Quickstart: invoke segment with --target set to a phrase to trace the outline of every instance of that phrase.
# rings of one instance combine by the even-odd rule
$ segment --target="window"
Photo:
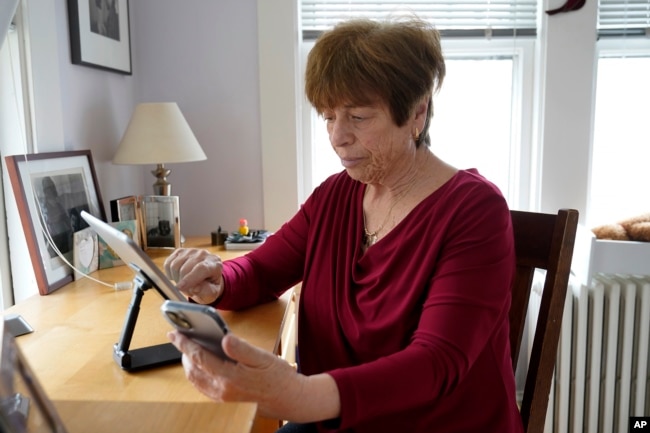
[[[650,159],[650,130],[647,123],[650,118],[650,80],[650,39],[627,40],[623,37],[614,39],[599,41],[592,155],[589,198],[589,225],[594,226],[612,223],[650,211],[650,198],[647,192],[648,188],[647,163]]]
[[[18,4],[14,18],[5,39],[0,48],[0,154],[7,155],[25,153],[30,148],[27,143],[31,143],[29,108],[29,99],[25,97],[26,91],[26,68],[23,62],[25,57],[24,24],[22,17],[22,6]],[[3,199],[0,203],[0,218],[3,222],[0,226],[0,283],[2,295],[0,302],[0,307],[6,308],[13,304],[15,296],[16,281],[28,273],[20,266],[31,266],[31,264],[15,263],[10,263],[9,256],[9,245],[11,241],[11,257],[27,256],[26,245],[21,244],[15,235],[10,240],[6,233],[17,233],[23,231],[16,206],[5,208]],[[0,181],[0,197],[13,198],[8,178]],[[12,266],[19,266],[14,268],[12,273]]]
[[[650,211],[650,200],[648,193],[647,162],[650,158],[650,130],[647,123],[650,118],[650,49],[650,3],[646,0],[600,0],[598,12],[598,32],[600,37],[596,47],[598,53],[593,135],[588,206],[588,222],[590,226],[612,223]]]
[[[532,104],[523,102],[532,100],[534,44],[535,1],[519,2],[503,3],[499,22],[489,15],[490,10],[479,2],[473,12],[475,17],[461,22],[442,18],[440,6],[430,4],[428,10],[420,11],[416,7],[426,7],[405,2],[402,9],[415,11],[421,17],[431,19],[440,31],[447,64],[447,73],[440,92],[434,96],[434,115],[430,129],[432,144],[431,149],[443,159],[459,168],[476,168],[502,190],[511,207],[519,207],[528,203],[531,144]],[[303,131],[305,179],[304,191],[307,195],[328,176],[342,170],[339,160],[331,148],[323,120],[307,104],[303,111]],[[356,8],[352,13],[345,4],[334,14],[334,6],[318,15],[310,1],[302,1],[302,15],[303,39],[314,37],[317,31],[347,17],[351,14],[373,18],[388,15],[366,10],[378,6],[353,3]],[[308,52],[314,41],[304,40],[301,49],[303,72]],[[451,2],[446,5],[448,15],[460,12],[453,7],[469,7],[461,2]],[[329,22],[324,16],[335,15]],[[503,37],[493,37],[496,33]]]

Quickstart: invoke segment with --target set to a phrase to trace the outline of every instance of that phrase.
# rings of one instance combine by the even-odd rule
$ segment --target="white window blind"
[[[351,18],[366,18],[380,20],[388,17],[414,13],[421,18],[432,22],[444,36],[510,36],[514,34],[524,36],[536,34],[537,0],[458,0],[434,1],[430,0],[400,1],[362,0],[336,1],[330,0],[301,0],[301,22],[304,40],[316,38],[323,30],[331,28],[338,22]]]
[[[599,0],[598,15],[598,32],[600,36],[610,36],[641,35],[650,36],[650,0]]]

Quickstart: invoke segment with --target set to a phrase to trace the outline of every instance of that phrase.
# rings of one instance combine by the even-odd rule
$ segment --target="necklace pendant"
[[[366,233],[365,239],[365,243],[366,247],[367,248],[373,245],[378,241],[378,237],[376,232],[374,233]]]

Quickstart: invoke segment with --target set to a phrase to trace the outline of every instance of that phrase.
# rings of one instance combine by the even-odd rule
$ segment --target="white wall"
[[[40,142],[38,151],[90,149],[98,177],[99,188],[108,215],[109,211],[108,203],[110,199],[142,191],[142,183],[143,173],[140,167],[128,167],[112,165],[111,161],[122,134],[128,123],[132,109],[136,102],[135,94],[136,84],[135,77],[72,64],[70,58],[70,48],[66,2],[58,0],[56,10],[58,62],[60,101],[61,118],[60,122],[63,132],[63,141],[46,142],[47,148]],[[42,117],[36,114],[37,122]],[[49,110],[55,110],[54,105]]]
[[[259,65],[262,157],[263,163],[263,180],[264,226],[270,230],[276,230],[295,213],[299,204],[303,182],[302,161],[300,139],[301,135],[299,101],[305,100],[303,90],[299,88],[299,42],[301,38],[298,31],[298,2],[294,0],[276,0],[272,2],[258,0]]]
[[[581,222],[585,222],[589,184],[590,154],[592,134],[596,53],[595,47],[596,35],[593,24],[597,19],[597,2],[593,1],[585,4],[580,10],[551,16],[544,14],[539,39],[541,59],[538,63],[541,69],[539,126],[540,178],[537,204],[533,204],[533,210],[554,213],[561,207],[579,209]]]
[[[136,99],[140,102],[177,102],[207,155],[207,161],[169,165],[173,172],[168,179],[172,184],[172,194],[180,196],[182,233],[186,236],[201,235],[207,236],[220,225],[225,229],[237,229],[239,218],[247,218],[251,227],[263,228],[261,140],[260,125],[257,34],[257,9],[255,0],[222,0],[215,2],[199,0],[131,0],[134,22]],[[153,176],[146,173],[144,190],[149,192],[154,180]]]

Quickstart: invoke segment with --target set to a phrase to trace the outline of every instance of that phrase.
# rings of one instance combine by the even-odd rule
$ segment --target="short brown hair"
[[[369,105],[380,100],[387,103],[396,126],[403,126],[417,103],[429,94],[428,117],[417,145],[423,141],[429,146],[428,126],[432,111],[432,94],[440,88],[445,75],[445,64],[440,43],[440,33],[430,24],[415,17],[407,20],[397,19],[380,22],[363,19],[342,22],[320,36],[308,56],[305,80],[305,91],[307,98],[320,114],[326,109],[349,103],[356,105]]]

